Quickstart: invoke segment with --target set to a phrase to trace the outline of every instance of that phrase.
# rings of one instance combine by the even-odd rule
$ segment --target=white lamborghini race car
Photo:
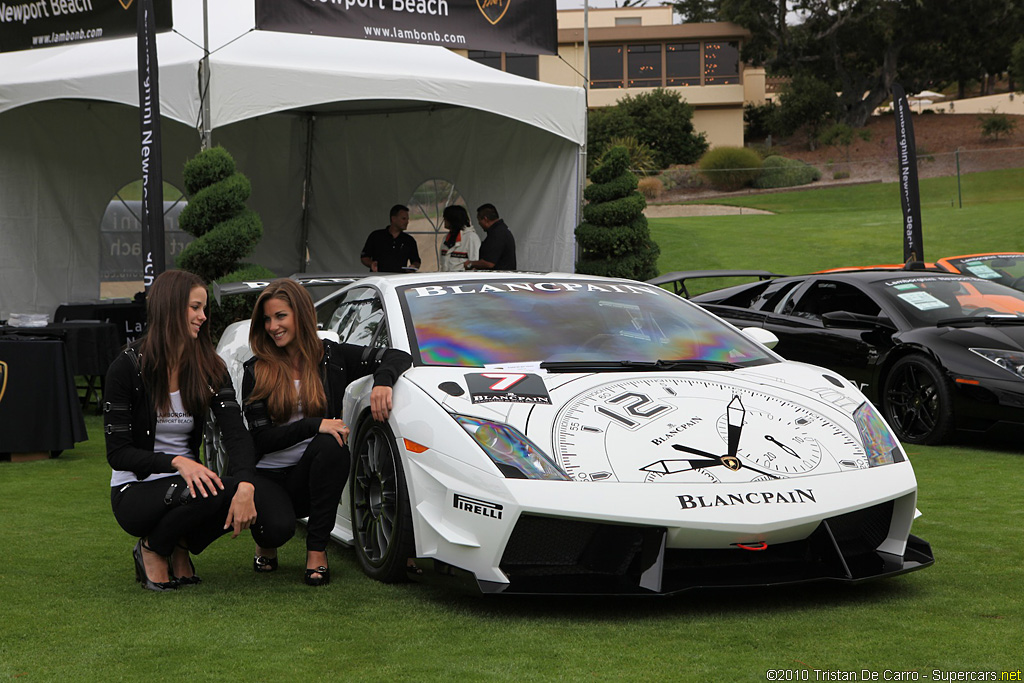
[[[347,391],[343,417],[352,429],[353,472],[339,508],[334,538],[353,547],[364,573],[385,582],[407,578],[406,559],[414,556],[423,577],[465,582],[485,593],[670,593],[696,587],[758,585],[824,580],[854,582],[921,569],[934,562],[929,544],[910,533],[916,510],[916,478],[905,453],[877,411],[855,387],[832,371],[783,360],[768,349],[759,329],[742,332],[671,292],[643,283],[581,275],[498,273],[373,275],[351,282],[316,302],[323,333],[347,343],[401,348],[411,353],[415,364],[395,384],[393,413],[386,424],[373,421],[369,411],[370,377],[355,381]],[[238,386],[247,349],[248,321],[229,326],[218,347]],[[337,278],[297,277],[316,287],[337,286]],[[240,283],[222,290],[260,289],[267,283]]]

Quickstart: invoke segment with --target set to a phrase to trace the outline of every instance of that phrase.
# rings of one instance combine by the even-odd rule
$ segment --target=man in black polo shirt
[[[483,204],[477,210],[477,220],[487,234],[481,245],[479,253],[479,259],[475,261],[467,261],[464,267],[468,270],[516,270],[515,240],[509,229],[492,204]]]
[[[409,207],[398,204],[390,209],[390,224],[386,227],[370,233],[361,252],[361,262],[373,272],[405,272],[419,269],[421,261],[415,239],[405,232],[409,222]]]

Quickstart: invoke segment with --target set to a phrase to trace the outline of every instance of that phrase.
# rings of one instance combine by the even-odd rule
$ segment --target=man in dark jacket
[[[415,239],[405,232],[409,223],[409,208],[403,205],[394,205],[390,211],[390,221],[388,226],[370,233],[361,252],[361,262],[373,272],[405,272],[419,269],[421,261]]]
[[[500,217],[493,204],[483,204],[477,210],[477,220],[487,234],[481,245],[478,260],[465,262],[465,270],[513,270],[517,268],[514,237],[505,223]]]

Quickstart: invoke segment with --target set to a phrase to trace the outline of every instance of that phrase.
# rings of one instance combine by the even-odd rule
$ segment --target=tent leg
[[[307,135],[303,190],[300,253],[300,261],[298,272],[305,273],[310,259],[308,239],[309,233],[309,201],[311,190],[313,136],[316,117],[310,113],[307,120]]]

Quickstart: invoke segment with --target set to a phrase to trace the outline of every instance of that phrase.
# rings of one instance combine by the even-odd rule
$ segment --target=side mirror
[[[748,327],[741,330],[745,335],[769,349],[773,349],[777,344],[779,340],[777,336],[772,332],[766,329],[757,327]]]
[[[861,329],[868,330],[880,327],[889,328],[893,327],[891,322],[887,317],[854,313],[846,311],[834,311],[822,315],[822,322],[825,327],[829,327],[843,329]]]

